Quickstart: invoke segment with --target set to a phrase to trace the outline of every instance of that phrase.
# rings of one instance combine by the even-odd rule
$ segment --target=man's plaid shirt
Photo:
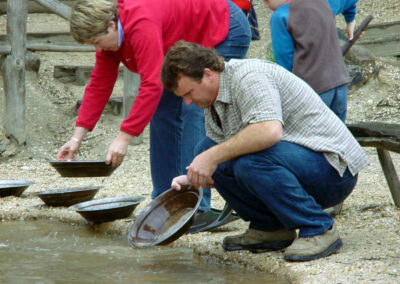
[[[220,75],[220,83],[218,97],[206,116],[206,126],[207,136],[218,143],[227,140],[249,124],[273,120],[281,121],[283,128],[283,135],[282,140],[298,144],[318,152],[323,152],[327,160],[338,172],[342,176],[347,166],[353,176],[369,164],[366,154],[342,121],[328,108],[310,86],[302,80],[278,65],[267,61],[257,59],[237,60],[232,59],[225,65],[225,69]]]

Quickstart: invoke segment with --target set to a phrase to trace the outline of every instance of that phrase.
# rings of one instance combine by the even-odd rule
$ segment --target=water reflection
[[[193,255],[192,250],[176,248],[158,247],[142,250],[134,250],[129,246],[125,237],[111,237],[91,231],[87,229],[56,222],[46,221],[37,221],[35,222],[0,222],[0,283],[147,283],[237,283],[241,282],[254,283],[286,283],[272,278],[263,273],[255,273],[233,267],[229,267],[205,262]]]

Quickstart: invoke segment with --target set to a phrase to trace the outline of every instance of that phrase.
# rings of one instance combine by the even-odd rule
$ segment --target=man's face
[[[265,7],[270,9],[274,11],[280,6],[286,2],[288,0],[264,0],[264,5]]]
[[[183,99],[186,105],[195,104],[200,108],[204,109],[210,107],[214,103],[218,93],[219,78],[219,74],[208,69],[203,72],[203,77],[200,83],[191,78],[187,76],[182,75],[178,80],[177,88],[174,91],[175,94]]]
[[[90,44],[95,45],[96,51],[116,51],[119,49],[118,42],[118,34],[117,27],[114,21],[113,21],[109,23],[108,30],[107,34],[104,34],[96,37],[92,40],[87,42]]]

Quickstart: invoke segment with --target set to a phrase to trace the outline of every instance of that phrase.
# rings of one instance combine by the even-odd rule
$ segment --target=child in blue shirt
[[[335,15],[343,14],[347,25],[347,32],[349,39],[352,39],[355,25],[356,5],[357,0],[264,0],[265,6],[275,11],[270,20],[273,53],[277,63],[298,76],[305,81],[319,94],[321,98],[341,120],[345,122],[347,105],[347,84],[350,80],[342,56],[336,29]]]

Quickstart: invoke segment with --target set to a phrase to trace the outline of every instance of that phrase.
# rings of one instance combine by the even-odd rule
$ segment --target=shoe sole
[[[295,256],[285,255],[284,258],[285,260],[290,261],[298,261],[296,262],[304,261],[308,261],[317,259],[325,257],[330,255],[334,253],[339,250],[342,246],[343,244],[340,238],[331,245],[324,251],[321,253],[315,255],[307,256]]]
[[[280,241],[264,243],[248,245],[236,246],[227,246],[223,244],[222,245],[223,249],[227,251],[248,250],[252,251],[261,250],[267,251],[268,250],[280,250],[285,248],[289,246],[294,240],[289,240],[291,241]]]

